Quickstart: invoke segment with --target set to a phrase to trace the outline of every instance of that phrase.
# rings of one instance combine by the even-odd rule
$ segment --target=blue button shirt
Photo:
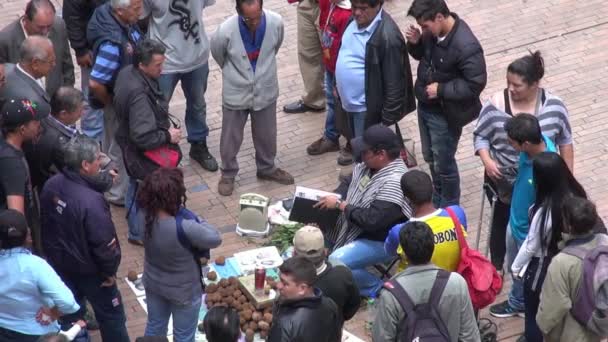
[[[367,110],[365,94],[365,65],[366,45],[374,32],[380,23],[381,20],[382,8],[367,28],[359,29],[355,20],[348,25],[342,37],[342,41],[338,56],[336,67],[336,79],[337,89],[341,99],[343,108],[348,112],[364,112]]]
[[[54,322],[46,326],[39,324],[36,320],[36,314],[42,306],[50,308],[57,307],[63,314],[70,314],[78,311],[80,307],[76,302],[73,295],[53,269],[45,260],[33,255],[26,249],[20,247],[7,250],[0,250],[0,327],[28,335],[41,335],[52,332],[56,332],[60,329],[58,323]]]
[[[530,159],[527,153],[521,152],[519,156],[519,170],[514,185],[511,203],[509,224],[511,228],[511,232],[514,238],[521,242],[525,240],[529,229],[529,209],[535,200],[535,186],[533,176],[533,159]],[[543,134],[543,139],[546,145],[546,152],[556,152],[555,144],[547,137]]]

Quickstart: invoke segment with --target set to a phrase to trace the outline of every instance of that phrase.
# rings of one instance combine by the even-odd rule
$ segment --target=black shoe
[[[282,110],[286,113],[295,114],[307,112],[320,112],[325,110],[325,108],[314,108],[304,104],[302,100],[297,101],[284,106]]]
[[[194,160],[200,164],[202,168],[208,171],[214,172],[218,170],[218,164],[216,160],[209,152],[207,147],[206,142],[200,142],[198,143],[192,143],[189,154],[190,158]]]

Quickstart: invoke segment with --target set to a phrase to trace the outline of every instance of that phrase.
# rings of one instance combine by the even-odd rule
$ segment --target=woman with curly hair
[[[185,208],[186,192],[182,170],[175,168],[161,168],[148,175],[140,187],[137,197],[137,206],[142,209],[138,212],[138,222],[145,227],[144,243],[145,251],[145,261],[143,279],[147,299],[148,317],[145,336],[166,336],[169,317],[173,317],[173,337],[176,342],[194,342],[202,294],[201,272],[196,251],[206,251],[221,245],[221,234],[211,225]]]

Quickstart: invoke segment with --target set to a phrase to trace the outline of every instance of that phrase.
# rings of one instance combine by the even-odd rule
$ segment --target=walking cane
[[[479,246],[480,244],[483,225],[483,217],[485,206],[486,191],[489,191],[491,196],[490,197],[491,207],[490,218],[489,222],[491,223],[494,217],[495,205],[498,199],[497,193],[494,190],[488,183],[484,183],[482,187],[482,193],[480,214],[478,224],[478,230],[476,240],[476,250],[479,250]],[[484,252],[484,256],[488,257],[487,256],[489,252],[489,242],[486,242],[486,247]],[[492,232],[490,228],[489,232],[488,241],[490,240]]]

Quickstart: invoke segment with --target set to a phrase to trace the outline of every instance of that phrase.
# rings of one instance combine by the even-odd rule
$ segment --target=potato
[[[258,324],[256,322],[252,321],[250,322],[249,323],[249,328],[254,331],[257,331],[258,329]]]
[[[214,271],[210,271],[209,273],[208,271],[207,278],[211,281],[215,281],[217,278],[217,273]]]
[[[243,317],[246,321],[250,321],[252,317],[252,311],[248,309],[246,311],[245,309],[243,313]]]
[[[270,328],[270,324],[264,321],[260,321],[259,323],[258,321],[258,327],[263,331],[268,331]]]
[[[234,300],[231,306],[236,310],[238,311],[241,310],[242,306],[242,304],[236,300]]]
[[[232,276],[233,277],[229,277],[228,280],[231,285],[238,285],[238,279],[236,277]]]
[[[260,321],[263,317],[263,315],[259,312],[255,311],[257,312],[253,312],[252,316],[252,320],[256,322]]]
[[[241,317],[240,320],[240,325],[242,326],[246,324],[247,323],[245,319]]]
[[[206,286],[205,291],[208,294],[214,293],[218,290],[218,286],[215,284],[210,284]]]
[[[231,305],[234,301],[234,298],[232,297],[225,297],[224,299],[224,303],[229,304],[227,305]]]
[[[237,290],[234,291],[233,294],[232,294],[235,299],[238,299],[242,294],[242,292],[241,291],[237,289]]]
[[[268,323],[272,323],[273,315],[270,313],[265,313],[263,317],[263,320]]]
[[[239,302],[245,304],[247,302],[247,298],[243,295],[242,294],[239,298]]]
[[[206,266],[208,263],[208,259],[204,257],[202,257],[199,259],[202,266]]]
[[[221,266],[225,265],[225,258],[224,256],[220,256],[216,258],[215,261],[216,264]]]
[[[132,282],[136,281],[138,279],[138,275],[136,271],[132,270],[129,270],[127,276],[128,280]]]
[[[219,284],[222,288],[226,288],[228,285],[229,284],[227,279],[221,279],[219,282]]]
[[[262,339],[266,339],[268,336],[268,331],[266,330],[261,330],[260,332],[260,336]]]

